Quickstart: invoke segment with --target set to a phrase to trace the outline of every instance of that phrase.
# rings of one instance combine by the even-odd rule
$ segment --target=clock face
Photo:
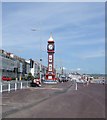
[[[49,50],[53,50],[53,45],[51,44],[48,45]]]

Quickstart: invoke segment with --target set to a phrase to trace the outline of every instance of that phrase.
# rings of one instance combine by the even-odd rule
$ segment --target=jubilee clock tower
[[[48,41],[47,47],[48,59],[48,68],[46,76],[47,81],[48,80],[55,80],[55,76],[54,63],[54,57],[55,49],[54,40],[52,36],[52,32]]]

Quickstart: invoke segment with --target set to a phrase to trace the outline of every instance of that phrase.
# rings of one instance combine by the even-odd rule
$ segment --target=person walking
[[[89,84],[89,78],[87,76],[87,87]]]

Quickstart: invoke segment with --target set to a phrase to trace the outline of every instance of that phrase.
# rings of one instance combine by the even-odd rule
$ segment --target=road
[[[3,118],[105,118],[105,89],[104,85],[98,84],[91,84],[88,86],[83,86],[82,84],[78,84],[78,88],[79,89],[75,90],[75,85],[74,85],[70,82],[67,82],[63,83],[59,83],[56,85],[43,85],[43,87],[39,88],[30,88],[22,90],[19,90],[15,92],[7,93],[3,93]]]

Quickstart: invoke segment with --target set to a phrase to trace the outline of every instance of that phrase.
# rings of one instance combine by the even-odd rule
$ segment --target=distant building
[[[44,76],[46,74],[47,68],[47,67],[36,61],[34,61],[31,69],[31,72],[34,77],[38,76],[40,74],[40,70],[41,71],[41,75]],[[41,70],[40,69],[41,66]]]
[[[73,73],[69,73],[69,77],[72,79],[81,79],[81,74],[80,74],[77,72],[71,72]]]

